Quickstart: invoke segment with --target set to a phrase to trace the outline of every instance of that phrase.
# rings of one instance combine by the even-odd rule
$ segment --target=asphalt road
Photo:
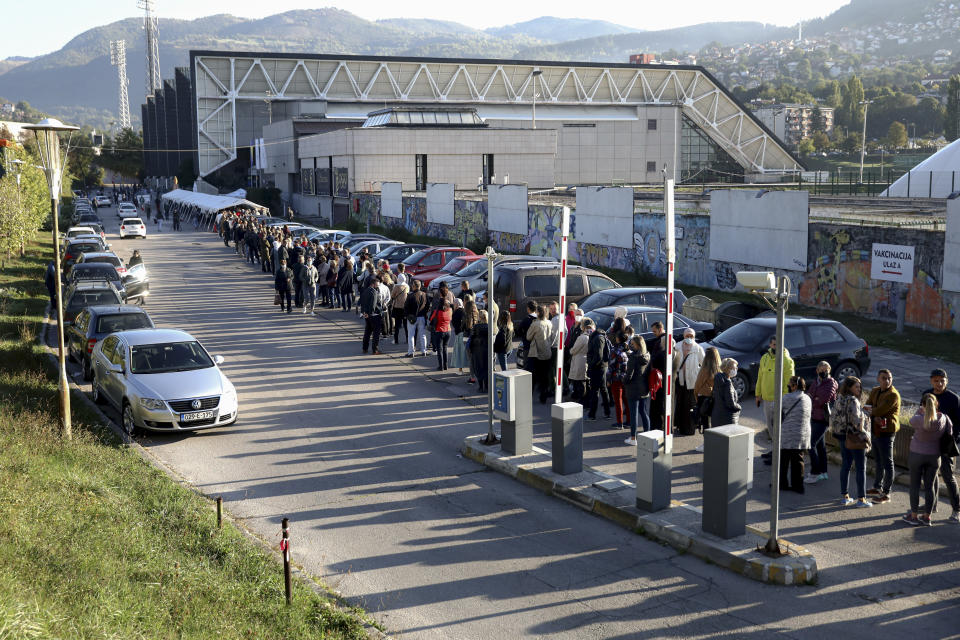
[[[959,591],[948,577],[958,559],[958,545],[944,546],[944,566],[916,569],[924,593],[876,595],[884,580],[882,568],[872,567],[856,580],[826,580],[818,587],[785,588],[761,585],[647,540],[460,457],[456,450],[466,435],[486,432],[486,417],[465,400],[448,378],[435,378],[435,359],[401,359],[402,349],[389,345],[384,356],[360,355],[359,321],[353,313],[323,311],[320,317],[280,314],[272,304],[272,278],[240,260],[213,232],[170,232],[168,222],[162,234],[151,224],[147,240],[111,240],[114,250],[125,259],[139,247],[150,272],[152,293],[146,307],[158,325],[188,330],[212,352],[227,358],[223,368],[238,389],[241,414],[236,426],[189,435],[142,437],[142,445],[205,493],[223,496],[228,510],[265,538],[279,540],[280,518],[290,517],[294,560],[372,613],[396,638],[536,638],[771,637],[825,637],[839,632],[851,639],[915,635],[940,638],[955,634]],[[115,209],[100,212],[111,235],[116,232]]]

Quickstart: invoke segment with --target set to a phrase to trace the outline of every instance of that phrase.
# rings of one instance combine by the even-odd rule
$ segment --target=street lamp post
[[[737,279],[740,285],[757,295],[772,308],[776,311],[776,342],[774,414],[774,428],[771,467],[771,496],[770,531],[765,550],[770,555],[783,555],[778,543],[779,531],[779,508],[780,464],[784,355],[784,333],[785,315],[788,308],[791,284],[789,278],[782,276],[778,278],[772,272],[737,272]]]
[[[863,181],[864,161],[865,153],[866,129],[868,106],[873,102],[865,100],[858,103],[865,106],[864,107],[863,129],[861,151],[860,164],[859,183],[862,185]]]
[[[52,216],[52,227],[56,281],[56,305],[58,344],[60,408],[63,434],[66,439],[70,439],[72,435],[69,383],[67,378],[63,323],[63,309],[61,285],[62,280],[59,239],[59,202],[62,178],[65,161],[61,155],[59,133],[68,132],[71,136],[79,127],[65,125],[55,118],[46,118],[35,124],[25,126],[24,128],[34,131],[41,160],[48,185],[51,202]]]
[[[532,113],[532,128],[536,130],[536,108],[537,88],[538,78],[542,75],[542,71],[538,69],[534,69],[532,72],[533,92]]]

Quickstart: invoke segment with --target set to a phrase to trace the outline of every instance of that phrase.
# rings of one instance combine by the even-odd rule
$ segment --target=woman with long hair
[[[868,419],[862,408],[861,401],[862,387],[860,379],[851,375],[841,383],[840,392],[830,422],[834,437],[839,441],[842,459],[840,475],[841,504],[845,506],[871,507],[873,503],[866,501],[865,490],[866,477],[865,456],[869,440]],[[857,500],[852,499],[848,492],[850,469],[856,465]]]
[[[514,327],[510,312],[506,310],[501,310],[497,322],[497,327],[498,331],[494,344],[494,351],[497,363],[499,364],[501,371],[507,371],[507,358],[512,349],[512,345],[514,337]]]
[[[909,491],[910,511],[902,517],[906,523],[915,526],[931,526],[931,513],[934,503],[934,483],[939,470],[941,453],[940,442],[945,433],[950,438],[954,428],[949,418],[939,411],[939,404],[935,395],[927,392],[922,398],[920,407],[910,421],[914,431],[910,444],[910,451],[908,460],[910,473],[910,487]],[[919,511],[919,499],[921,484],[924,492],[924,507]]]
[[[711,409],[709,405],[712,403],[714,381],[721,368],[721,360],[719,352],[715,347],[708,347],[705,351],[705,357],[697,376],[694,387],[696,399],[695,410],[697,425],[701,431],[710,428],[710,419]],[[702,443],[696,450],[702,451]]]

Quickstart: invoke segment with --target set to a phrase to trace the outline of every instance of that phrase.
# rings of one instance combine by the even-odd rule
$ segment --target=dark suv
[[[494,298],[500,308],[510,311],[515,323],[522,319],[527,313],[526,304],[531,300],[541,304],[559,300],[559,288],[560,264],[538,263],[532,264],[519,262],[497,265],[495,272]],[[584,267],[571,265],[567,269],[567,302],[579,302],[594,292],[619,287],[618,283],[598,271]]]
[[[829,362],[834,377],[840,381],[849,376],[862,377],[868,370],[870,362],[868,344],[839,322],[829,320],[788,317],[785,321],[784,345],[794,362],[795,374],[803,377],[810,381],[816,377],[816,366],[821,361]],[[741,397],[753,391],[757,378],[760,360],[776,330],[776,319],[772,317],[757,317],[742,322],[721,333],[709,343],[702,345],[716,347],[722,358],[730,357],[738,361],[739,370],[733,384]]]
[[[89,306],[100,305],[119,305],[124,304],[116,288],[108,282],[99,280],[79,281],[72,284],[63,292],[63,317],[65,326],[69,326],[81,310]]]
[[[154,328],[154,324],[147,312],[138,306],[120,305],[99,306],[95,305],[84,308],[77,316],[73,324],[66,328],[65,339],[68,356],[81,364],[84,380],[92,379],[91,356],[95,344],[111,333],[133,329]]]
[[[609,306],[618,306],[639,305],[666,308],[666,287],[644,286],[646,287],[626,287],[606,290],[592,294],[581,302],[579,306],[585,313],[594,309]],[[687,299],[682,290],[674,289],[674,310],[682,312],[684,303]]]

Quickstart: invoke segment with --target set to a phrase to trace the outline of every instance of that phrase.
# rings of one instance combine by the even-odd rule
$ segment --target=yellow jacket
[[[763,355],[760,361],[758,374],[755,389],[755,395],[763,401],[772,402],[775,398],[775,388],[774,384],[776,360],[775,354],[768,349]],[[789,379],[794,375],[795,366],[787,348],[784,347],[783,379],[782,379],[783,393],[787,393]]]

